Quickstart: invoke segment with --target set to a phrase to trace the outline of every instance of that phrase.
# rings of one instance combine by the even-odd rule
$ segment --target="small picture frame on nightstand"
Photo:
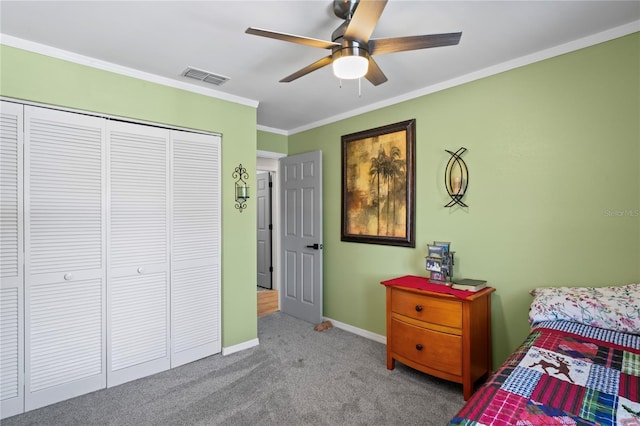
[[[428,270],[432,272],[442,272],[442,259],[429,256],[427,256],[426,259],[426,270]]]
[[[443,247],[445,255],[450,251],[450,247],[451,243],[450,242],[434,241],[433,245]]]
[[[434,271],[430,272],[430,281],[436,283],[441,284],[445,284],[447,283],[447,279],[445,274],[441,272],[432,272]]]
[[[445,257],[445,252],[449,251],[444,249],[446,247],[435,245],[428,244],[428,257],[436,258],[440,258],[441,259]]]

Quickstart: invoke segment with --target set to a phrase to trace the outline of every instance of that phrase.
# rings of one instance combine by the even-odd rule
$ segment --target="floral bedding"
[[[449,425],[487,425],[502,426],[525,425],[640,425],[640,336],[567,321],[545,321],[534,325],[532,332],[526,340],[468,401],[454,418],[450,421]]]
[[[625,286],[593,288],[587,287],[559,287],[539,288],[532,291],[533,299],[529,315],[529,319],[532,324],[542,321],[551,320],[565,320],[607,329],[629,333],[640,334],[640,284],[630,284]]]

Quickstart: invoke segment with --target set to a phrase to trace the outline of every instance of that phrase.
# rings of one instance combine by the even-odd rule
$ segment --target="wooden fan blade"
[[[290,42],[319,48],[330,49],[341,44],[328,41],[300,36],[257,28],[249,27],[244,33]]]
[[[368,45],[370,55],[377,55],[405,51],[444,46],[455,45],[459,43],[462,33],[458,32],[456,33],[451,33],[427,35],[401,37],[369,40]]]
[[[388,79],[379,67],[372,57],[369,57],[369,64],[368,71],[365,77],[368,80],[375,86],[379,85],[387,81]]]
[[[299,78],[309,73],[332,63],[333,61],[332,56],[330,55],[319,60],[307,66],[284,78],[279,81],[282,82],[290,82]]]
[[[359,41],[364,43],[368,42],[371,35],[386,5],[387,0],[360,0],[356,8],[352,18],[347,27],[344,34],[344,38]]]

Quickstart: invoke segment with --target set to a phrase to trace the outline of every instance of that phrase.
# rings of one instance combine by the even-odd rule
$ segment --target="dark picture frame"
[[[342,216],[341,241],[409,247],[415,247],[415,165],[416,119],[405,121],[342,136]]]

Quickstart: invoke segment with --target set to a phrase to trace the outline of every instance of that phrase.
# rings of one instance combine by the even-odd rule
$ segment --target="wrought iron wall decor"
[[[232,175],[233,178],[236,179],[235,184],[235,208],[242,212],[246,207],[246,200],[249,199],[249,188],[246,181],[249,177],[246,168],[243,167],[241,163],[236,167]]]
[[[467,166],[461,156],[467,149],[462,147],[455,152],[444,150],[451,155],[445,170],[445,187],[452,200],[444,207],[453,207],[454,205],[458,205],[462,207],[468,207],[462,200],[468,186],[469,176]]]

